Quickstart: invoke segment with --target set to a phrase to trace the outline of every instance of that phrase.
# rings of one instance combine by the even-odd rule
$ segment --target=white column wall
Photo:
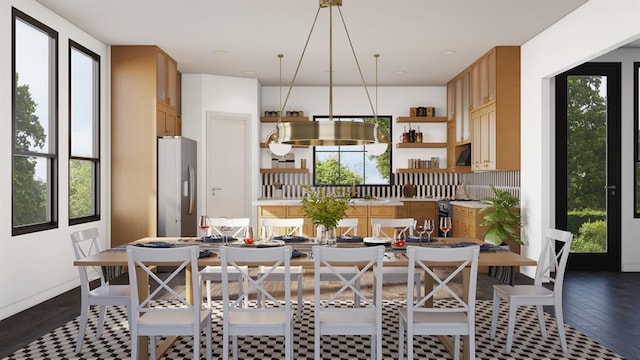
[[[107,46],[33,0],[8,0],[0,3],[0,57],[0,134],[0,210],[0,290],[0,320],[8,317],[79,285],[79,273],[72,264],[74,257],[69,235],[74,231],[92,227],[98,227],[104,247],[109,243],[109,183],[110,174],[109,147],[110,139],[108,126],[110,118],[108,101],[109,93],[109,55]],[[59,109],[58,140],[58,225],[56,229],[12,237],[12,187],[11,183],[12,135],[12,74],[11,70],[12,46],[12,6],[52,28],[58,32],[58,105]],[[68,144],[69,118],[68,99],[69,39],[76,41],[101,56],[100,82],[101,86],[100,110],[101,172],[100,207],[101,221],[73,226],[68,225]]]
[[[521,186],[523,216],[525,222],[523,237],[528,246],[523,249],[525,255],[536,259],[539,254],[542,229],[554,226],[555,192],[554,185],[555,181],[554,160],[555,155],[554,132],[553,76],[611,51],[640,36],[640,3],[636,0],[591,0],[523,45],[521,49],[521,132],[527,136],[521,136]],[[622,190],[623,197],[622,208],[622,271],[637,271],[640,267],[640,246],[634,235],[640,232],[640,223],[633,218],[632,196],[633,190],[633,124],[625,108],[623,112],[622,137]],[[533,275],[532,269],[524,269],[525,274]]]

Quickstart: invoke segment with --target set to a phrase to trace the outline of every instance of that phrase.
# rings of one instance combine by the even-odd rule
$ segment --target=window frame
[[[388,146],[389,156],[389,175],[387,184],[357,184],[358,187],[371,187],[390,186],[394,184],[393,173],[392,168],[393,148],[390,143]],[[318,184],[316,180],[316,166],[317,156],[316,158],[317,147],[314,146],[312,153],[312,178],[313,186],[324,186],[328,187],[343,186],[348,186],[352,184]],[[327,121],[343,121],[341,120],[352,121],[355,119],[370,119],[374,117],[371,115],[333,115],[331,120]],[[378,115],[377,119],[388,119],[389,123],[389,133],[388,135],[390,139],[392,138],[393,118],[391,115]],[[313,115],[313,121],[318,121],[318,119],[329,119],[329,116],[321,115]],[[341,153],[339,145],[338,150],[330,152],[333,152]],[[363,150],[357,152],[361,152],[367,156],[363,146]],[[355,151],[347,151],[351,153]]]
[[[633,166],[634,172],[634,189],[633,193],[634,213],[634,218],[640,218],[640,204],[638,203],[640,200],[640,168],[640,147],[639,143],[640,139],[638,132],[640,128],[640,62],[633,62],[633,72],[634,76],[633,83],[634,98],[633,102],[634,106],[634,149],[634,162]]]
[[[69,187],[68,189],[69,225],[75,225],[100,220],[100,190],[101,192],[100,183],[100,153],[101,149],[100,136],[100,112],[101,84],[100,80],[101,68],[101,59],[99,55],[69,38],[68,54],[69,64],[68,80],[69,88],[68,106],[69,110],[69,137],[68,152],[69,158],[68,179]],[[92,98],[94,102],[93,112],[93,139],[92,144],[94,157],[73,156],[73,129],[72,104],[73,100],[72,93],[72,82],[73,68],[72,55],[74,50],[79,52],[91,58],[94,62],[94,94]],[[93,214],[86,216],[74,218],[71,217],[71,162],[74,160],[89,161],[93,164],[93,179],[92,183],[93,203]]]
[[[58,228],[58,189],[59,185],[58,172],[58,147],[59,109],[58,105],[59,97],[58,88],[59,82],[58,59],[59,49],[58,32],[32,17],[12,6],[12,94],[12,119],[12,168],[11,172],[12,200],[12,236],[25,234]],[[47,133],[48,147],[47,152],[16,150],[16,98],[17,84],[15,80],[16,70],[16,25],[18,20],[44,33],[49,36],[49,60],[48,67],[50,71],[49,78],[51,82],[48,95],[49,103],[49,116],[48,120],[50,128]],[[49,220],[39,223],[24,225],[15,225],[13,216],[15,203],[14,188],[14,173],[16,157],[29,157],[44,158],[48,163],[48,177],[47,190],[48,194],[47,213]]]

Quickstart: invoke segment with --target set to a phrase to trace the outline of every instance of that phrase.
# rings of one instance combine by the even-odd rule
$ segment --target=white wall
[[[522,46],[521,51],[521,131],[527,135],[521,137],[521,191],[523,213],[525,224],[523,238],[530,245],[523,250],[529,257],[538,258],[542,229],[554,226],[554,178],[554,161],[553,76],[611,51],[640,36],[640,3],[636,0],[591,0]],[[640,232],[640,223],[633,218],[633,145],[633,131],[632,105],[626,97],[623,102],[622,127],[622,183],[621,194],[625,194],[622,199],[622,271],[640,271],[640,245],[634,235]],[[531,275],[531,268],[524,271]]]
[[[78,271],[72,264],[74,257],[70,241],[70,232],[96,226],[103,236],[103,246],[107,244],[108,214],[109,163],[108,148],[109,140],[108,127],[109,119],[108,92],[108,67],[109,61],[107,47],[102,43],[32,0],[8,0],[0,3],[0,55],[0,149],[0,233],[0,320],[5,318],[79,285]],[[58,228],[26,235],[12,236],[11,196],[12,120],[11,113],[12,75],[11,71],[12,5],[58,32],[58,72],[59,76],[58,97],[59,115],[58,140],[59,206]],[[69,38],[90,49],[101,57],[101,159],[102,166],[101,179],[101,221],[70,227],[68,223],[68,44]]]
[[[426,106],[432,106],[436,108],[436,116],[446,116],[446,86],[404,87],[378,87],[377,115],[391,115],[393,119],[392,138],[395,146],[404,127],[408,128],[408,124],[404,123],[397,124],[395,119],[400,116],[409,116],[409,107]],[[302,110],[311,119],[313,115],[328,115],[329,111],[328,106],[328,87],[320,87],[294,86],[289,99],[285,107],[285,111],[297,111]],[[373,113],[364,88],[360,86],[352,87],[334,87],[333,102],[333,115],[368,115]],[[407,158],[418,158],[427,159],[433,156],[441,157],[440,166],[446,169],[446,149],[401,149],[393,148],[392,169],[407,167]],[[446,142],[446,123],[414,123],[413,128],[419,125],[423,133],[423,142]],[[263,100],[262,111],[278,111],[280,104],[279,87],[266,87],[262,88]],[[294,149],[296,156],[296,167],[300,158],[306,158],[309,165],[312,157],[311,147],[306,149]],[[264,124],[261,134],[262,142],[266,140],[267,135],[275,128],[275,124]],[[270,158],[267,151],[263,151],[261,158],[261,167],[270,167]],[[375,110],[375,88],[369,88],[372,103]],[[282,89],[284,103],[288,88]]]
[[[199,190],[198,205],[198,215],[206,214],[206,204],[204,194],[206,194],[206,156],[205,152],[207,140],[204,136],[206,132],[206,113],[211,112],[235,114],[248,114],[251,119],[251,139],[254,139],[250,151],[252,175],[250,183],[251,193],[247,198],[254,199],[258,198],[259,181],[258,164],[259,138],[258,134],[259,128],[259,118],[260,86],[257,80],[205,74],[182,74],[182,136],[194,139],[198,142],[198,186]],[[247,207],[252,208],[253,219],[257,212],[252,204],[247,204]]]

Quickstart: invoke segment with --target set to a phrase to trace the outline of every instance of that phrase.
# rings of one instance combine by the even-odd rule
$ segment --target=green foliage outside
[[[601,94],[602,78],[598,76],[570,76],[567,80],[568,102],[567,111],[568,137],[567,141],[568,203],[568,230],[574,234],[574,240],[571,250],[575,252],[606,252],[606,194],[604,190],[606,183],[606,170],[603,165],[606,161],[606,100]]]
[[[391,162],[390,153],[391,143],[387,148],[387,149],[382,155],[376,156],[370,155],[369,158],[371,160],[376,160],[376,167],[382,178],[390,179],[390,160]],[[390,138],[390,127],[391,121],[386,118],[381,119],[369,118],[364,118],[365,122],[377,123],[379,127],[379,131],[383,132],[385,134]]]
[[[571,252],[592,253],[602,253],[606,252],[606,222],[600,220],[598,221],[584,223],[580,228],[578,236],[574,238],[571,248]]]
[[[13,191],[12,196],[13,207],[12,218],[14,227],[47,222],[47,203],[48,199],[46,183],[36,179],[36,158],[29,156],[13,156],[12,187]],[[32,149],[41,149],[45,146],[46,134],[35,113],[37,105],[31,96],[28,84],[18,85],[18,73],[15,77],[16,92],[15,97],[15,140],[14,144],[16,151],[28,151]]]
[[[75,160],[71,160],[70,163],[69,179],[70,183],[69,190],[69,206],[70,218],[75,219],[94,215],[94,207],[92,202],[93,196],[93,179],[92,174],[93,170],[91,161]]]
[[[357,184],[361,184],[363,180],[362,176],[358,175],[347,168],[340,165],[337,158],[333,156],[324,161],[316,161],[315,168],[315,173],[316,183],[319,185],[350,185],[354,183]]]

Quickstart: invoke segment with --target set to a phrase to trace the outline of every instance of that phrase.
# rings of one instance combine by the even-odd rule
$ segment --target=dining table
[[[222,243],[213,239],[204,239],[193,237],[145,237],[127,244],[105,250],[99,253],[74,261],[74,266],[126,267],[127,263],[126,246],[153,246],[158,245],[159,247],[198,246],[203,254],[208,255],[198,258],[198,266],[220,266],[218,250]],[[498,248],[492,247],[486,251],[482,251],[486,247],[482,241],[474,238],[446,237],[448,238],[433,238],[429,241],[409,242],[403,247],[396,247],[390,242],[381,246],[385,246],[384,266],[407,266],[406,246],[437,247],[450,247],[474,245],[482,245],[478,261],[478,266],[492,266],[515,267],[534,266],[538,263],[534,260],[510,251],[506,248]],[[296,256],[291,259],[291,266],[301,266],[307,269],[313,269],[314,261],[311,254],[313,246],[318,245],[313,239],[295,238],[288,242],[286,238],[281,240],[259,240],[247,246],[241,239],[232,239],[226,246],[253,248],[288,245],[292,247]],[[146,274],[138,272],[139,292],[139,298],[144,299],[148,295],[149,281]],[[148,342],[146,338],[140,338],[139,359],[148,359]],[[340,242],[333,246],[342,247],[357,247],[368,246],[363,242],[346,241]],[[174,337],[159,345],[158,356],[162,356],[172,345]],[[450,337],[439,337],[449,352],[453,354],[453,343]],[[193,301],[193,290],[189,281],[185,281],[187,300]],[[463,272],[463,288],[466,289],[471,275],[469,268]],[[464,336],[462,358],[467,359],[469,355],[463,349],[469,349],[468,342],[468,336]],[[434,287],[431,278],[425,275],[425,289]],[[187,280],[191,276],[189,268],[185,274]],[[462,293],[464,299],[468,299],[468,293]],[[263,264],[247,264],[253,266],[258,266]]]

